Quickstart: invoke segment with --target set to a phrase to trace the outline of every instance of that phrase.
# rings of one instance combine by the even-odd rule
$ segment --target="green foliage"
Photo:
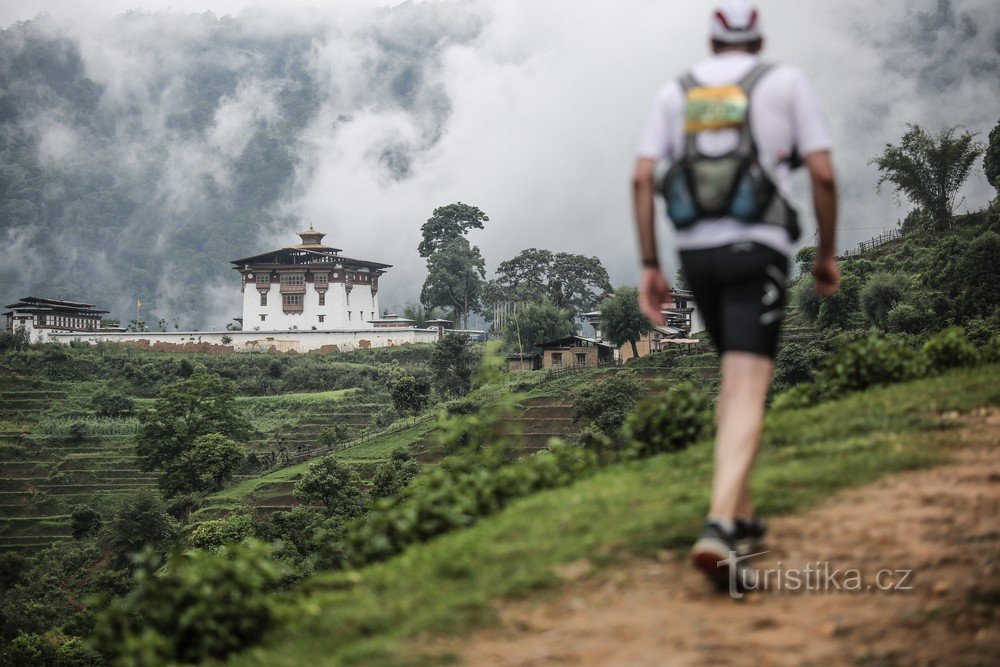
[[[598,304],[603,295],[612,291],[609,277],[599,258],[567,253],[555,253],[542,249],[530,248],[522,251],[512,259],[501,262],[497,269],[495,278],[489,282],[484,293],[484,303],[488,306],[504,303],[527,304],[549,301],[557,307],[568,310],[570,319],[582,312],[593,310]],[[491,317],[492,313],[488,307],[486,316]]]
[[[968,339],[975,344],[979,346],[983,346],[995,335],[1000,334],[1000,306],[998,306],[990,313],[974,318],[966,323],[965,327]]]
[[[199,469],[194,456],[195,443],[200,437],[215,434],[237,441],[245,440],[250,434],[250,424],[237,408],[234,383],[200,369],[187,379],[166,387],[151,409],[140,412],[141,429],[136,446],[136,457],[143,470],[161,470],[160,486],[165,492],[172,495],[210,488],[214,482],[214,476],[204,477]],[[224,458],[228,461],[236,454],[231,446],[226,446]],[[206,449],[198,461],[209,462],[212,458]],[[214,470],[224,474],[224,468],[213,467]]]
[[[540,490],[569,484],[596,466],[596,457],[582,448],[552,440],[549,450],[507,464],[490,446],[484,450],[446,459],[415,478],[394,503],[381,503],[348,536],[352,562],[359,564],[385,559],[400,552],[412,544],[428,540],[438,535],[471,525],[481,517],[497,512],[512,500]]]
[[[637,287],[623,287],[616,288],[612,295],[601,302],[600,308],[602,333],[605,338],[617,346],[623,345],[627,342],[631,344],[634,358],[639,356],[635,343],[653,327],[639,308]]]
[[[407,415],[418,414],[424,410],[429,402],[431,388],[426,379],[409,376],[404,376],[395,381],[390,388],[390,394],[394,407],[400,415]]]
[[[177,523],[166,511],[162,500],[149,490],[142,490],[123,498],[118,502],[108,523],[107,536],[107,543],[118,563],[125,564],[129,555],[140,551],[145,547],[149,547],[158,552],[165,552],[176,540],[178,533]]]
[[[987,145],[984,156],[984,171],[988,182],[1000,193],[1000,122],[999,120],[990,132]]]
[[[790,301],[798,310],[808,322],[812,323],[817,320],[822,302],[819,298],[814,295],[814,285],[811,276],[807,275],[796,281],[790,290]]]
[[[216,491],[222,488],[232,477],[235,472],[245,460],[247,453],[246,447],[223,435],[216,433],[212,433],[196,437],[190,449],[190,468],[196,473],[198,482],[196,490],[209,491]]]
[[[343,464],[333,455],[328,455],[312,463],[294,486],[294,497],[304,503],[319,504],[324,506],[328,514],[348,518],[352,518],[363,515],[367,511],[368,497],[364,484],[355,470]]]
[[[420,472],[420,467],[413,459],[412,455],[405,449],[398,449],[393,452],[390,460],[385,462],[378,467],[371,481],[370,495],[374,499],[384,498],[396,495],[409,484],[412,479]]]
[[[230,544],[212,552],[195,550],[171,553],[164,565],[152,552],[146,552],[138,561],[134,588],[124,598],[114,601],[100,615],[96,624],[96,637],[102,648],[123,664],[139,665],[200,662],[207,659],[219,659],[259,641],[274,619],[274,601],[271,592],[282,578],[282,567],[271,558],[271,550],[263,544],[251,542],[247,544]]]
[[[489,221],[489,217],[476,206],[465,204],[458,202],[434,209],[431,216],[421,227],[422,240],[418,247],[419,255],[424,258],[430,258],[436,253],[441,251],[453,241],[464,236],[470,229],[484,229],[483,222]]]
[[[982,347],[980,354],[981,360],[985,363],[995,364],[1000,363],[1000,334],[994,334]]]
[[[8,590],[18,583],[22,574],[28,569],[28,559],[22,554],[11,551],[0,551],[0,591]]]
[[[832,397],[878,385],[893,383],[914,377],[916,373],[914,351],[898,340],[880,337],[872,335],[843,345],[825,360],[817,381],[825,397]]]
[[[96,393],[92,400],[92,405],[96,416],[102,418],[120,419],[131,417],[135,411],[135,402],[127,396],[105,389]]]
[[[575,423],[583,422],[592,424],[605,434],[610,435],[618,431],[631,411],[645,391],[641,383],[629,375],[619,372],[605,380],[587,385],[578,393],[572,404],[572,416]]]
[[[322,445],[327,447],[331,447],[346,441],[348,437],[348,429],[346,425],[337,423],[327,427],[320,433],[319,440]]]
[[[822,297],[815,322],[822,328],[851,329],[859,319],[859,302],[860,282],[858,278],[846,272],[842,277],[841,285],[838,292],[834,295]]]
[[[630,443],[629,450],[632,455],[641,458],[663,453],[685,449],[699,439],[711,421],[710,398],[689,383],[680,383],[664,393],[654,394],[643,399],[625,421],[622,431]]]
[[[203,521],[195,525],[187,537],[187,543],[192,547],[202,549],[217,549],[227,544],[244,542],[255,537],[255,529],[253,521],[250,515],[242,513],[235,513],[223,518]]]
[[[968,246],[959,258],[956,269],[961,281],[960,302],[960,313],[965,318],[973,318],[993,311],[1000,303],[1000,267],[997,260],[1000,256],[1000,235],[993,230],[977,236]]]
[[[776,358],[773,374],[773,385],[779,389],[788,387],[811,380],[822,356],[822,352],[814,346],[800,343],[791,343],[781,346]]]
[[[434,350],[430,364],[433,375],[435,387],[442,396],[449,397],[463,396],[471,390],[473,374],[478,361],[467,336],[462,334],[450,333],[441,338],[434,346]]]
[[[883,330],[888,328],[888,316],[890,311],[903,300],[908,287],[905,279],[902,275],[883,272],[870,275],[860,293],[860,302],[861,310],[868,323]]]
[[[527,303],[519,307],[509,321],[504,331],[503,350],[514,353],[527,353],[540,351],[535,344],[547,341],[560,339],[573,334],[575,330],[569,311],[546,301]]]
[[[22,351],[28,349],[31,341],[27,329],[23,326],[19,326],[11,332],[0,332],[0,353],[10,350],[17,351]]]
[[[869,163],[876,165],[880,173],[878,184],[879,188],[888,183],[893,186],[897,197],[904,196],[916,205],[931,214],[939,225],[951,228],[953,213],[958,204],[958,192],[968,177],[975,160],[985,151],[982,143],[974,140],[976,135],[965,130],[958,134],[958,126],[944,127],[933,137],[917,124],[907,124],[908,130],[903,136],[899,145],[887,144],[882,154],[873,158]]]
[[[974,345],[968,341],[964,330],[959,327],[952,327],[934,335],[925,343],[920,352],[920,359],[926,369],[931,372],[941,372],[950,368],[975,365],[979,359],[979,355]]]
[[[917,293],[911,292],[891,308],[886,315],[885,328],[888,332],[908,334],[919,334],[934,324],[935,315],[927,304],[927,296]]]
[[[79,505],[74,507],[71,513],[71,530],[74,539],[81,539],[95,534],[101,527],[103,523],[103,518],[101,514],[91,506],[87,505]]]
[[[776,412],[794,409],[805,408],[814,405],[820,401],[820,393],[819,386],[815,383],[810,382],[808,383],[801,383],[784,390],[775,396],[770,408]]]
[[[485,262],[477,245],[473,246],[463,237],[459,236],[449,241],[427,259],[428,275],[422,287],[420,299],[426,308],[441,308],[451,310],[467,325],[467,318],[469,313],[479,308],[485,280]]]
[[[799,269],[801,275],[806,276],[810,275],[813,267],[818,250],[817,246],[805,246],[796,253],[794,259]]]

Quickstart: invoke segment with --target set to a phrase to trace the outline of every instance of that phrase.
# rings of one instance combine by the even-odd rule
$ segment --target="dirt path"
[[[681,557],[664,552],[659,560],[637,560],[614,570],[591,575],[588,562],[571,563],[559,572],[569,581],[561,591],[543,601],[501,604],[501,626],[462,638],[436,641],[421,648],[435,652],[453,652],[470,666],[600,665],[629,666],[701,665],[1000,665],[1000,410],[978,410],[955,435],[965,442],[952,465],[889,477],[875,485],[840,493],[812,512],[773,520],[769,544],[772,551],[754,561],[756,568],[784,571],[786,590],[761,592],[737,601],[712,593]],[[913,570],[901,585],[913,590],[888,592],[789,592],[789,573],[828,560],[831,569],[858,569],[864,585],[873,584],[880,568]],[[881,583],[900,582],[903,574],[882,575]],[[845,576],[837,579],[844,586],[859,580]]]

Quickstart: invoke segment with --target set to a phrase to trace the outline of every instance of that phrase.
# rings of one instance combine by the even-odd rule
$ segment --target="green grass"
[[[420,634],[461,633],[494,620],[492,600],[530,595],[551,588],[558,582],[553,567],[586,556],[601,566],[627,556],[651,554],[662,548],[686,548],[695,536],[707,506],[707,493],[711,472],[711,444],[704,441],[686,451],[636,462],[616,464],[571,486],[542,493],[517,501],[500,513],[472,527],[412,548],[392,560],[353,572],[317,574],[281,599],[281,615],[286,621],[266,639],[266,644],[231,658],[232,665],[334,665],[425,664],[448,656],[416,656],[406,650],[408,640]],[[950,372],[941,377],[873,390],[809,409],[768,415],[766,442],[753,484],[760,511],[770,515],[807,509],[838,489],[867,483],[885,474],[945,462],[955,444],[948,429],[952,422],[938,416],[938,412],[1000,405],[1000,366]]]
[[[339,401],[348,396],[361,392],[357,389],[343,389],[319,392],[306,392],[254,397],[241,396],[236,400],[241,404],[258,404],[267,406],[277,404],[307,404]]]

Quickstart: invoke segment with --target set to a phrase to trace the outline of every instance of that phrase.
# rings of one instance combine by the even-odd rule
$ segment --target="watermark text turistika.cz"
[[[732,597],[741,598],[745,592],[754,591],[788,593],[883,593],[908,592],[912,590],[913,569],[882,568],[870,574],[856,568],[838,568],[827,561],[816,561],[808,563],[801,567],[788,567],[780,560],[774,567],[757,569],[735,567],[737,563],[769,553],[765,551],[743,556],[730,552],[729,558],[719,562],[720,566],[730,566],[729,592]]]

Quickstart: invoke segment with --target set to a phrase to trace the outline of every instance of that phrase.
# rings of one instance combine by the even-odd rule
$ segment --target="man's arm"
[[[640,283],[639,305],[642,311],[654,325],[663,325],[665,321],[661,310],[662,304],[669,299],[669,286],[662,273],[659,265],[655,231],[654,176],[656,161],[650,158],[639,158],[636,163],[632,181],[634,210],[639,240],[640,251],[643,267]]]
[[[840,285],[840,275],[835,258],[836,246],[837,198],[836,180],[829,152],[823,151],[805,156],[804,161],[810,175],[812,195],[818,228],[819,245],[812,273],[814,277],[816,294],[822,296],[835,294]]]

